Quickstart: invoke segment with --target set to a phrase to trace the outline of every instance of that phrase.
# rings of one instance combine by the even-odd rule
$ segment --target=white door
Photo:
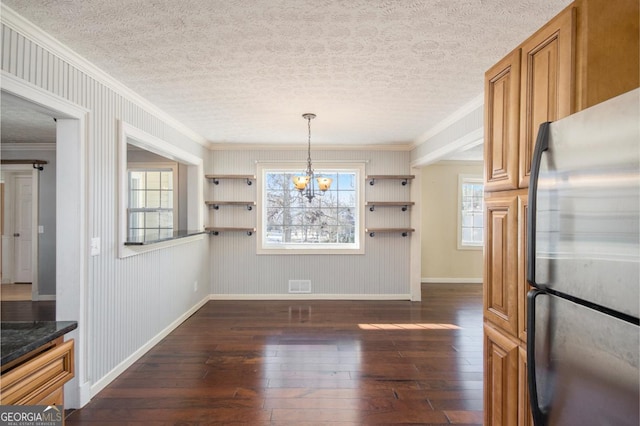
[[[15,227],[14,231],[15,253],[15,275],[14,282],[31,283],[33,275],[32,268],[32,191],[32,180],[31,176],[16,176],[15,181],[15,194],[16,198],[15,209]]]

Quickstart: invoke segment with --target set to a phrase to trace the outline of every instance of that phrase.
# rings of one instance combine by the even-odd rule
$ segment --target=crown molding
[[[165,123],[206,148],[210,144],[206,139],[177,120],[140,95],[135,92],[65,45],[5,5],[0,3],[0,22],[16,31],[26,38],[32,41],[50,52],[85,74],[126,98],[139,105],[142,109],[164,121]]]
[[[240,143],[236,144],[224,143],[225,144],[211,143],[206,147],[213,151],[248,151],[252,150],[257,151],[296,151],[307,150],[307,145],[297,144],[244,144]],[[409,144],[400,144],[396,145],[384,144],[378,145],[312,145],[312,151],[410,151],[414,148]]]
[[[415,139],[414,143],[412,145],[412,149],[414,149],[445,129],[462,119],[474,110],[483,105],[484,101],[484,93],[481,93],[465,104],[449,116],[444,119]]]

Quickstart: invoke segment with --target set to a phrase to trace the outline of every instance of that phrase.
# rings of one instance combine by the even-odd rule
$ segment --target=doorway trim
[[[87,314],[88,288],[87,250],[88,246],[88,201],[87,190],[89,186],[87,170],[88,144],[87,126],[89,110],[56,95],[2,70],[1,75],[1,90],[44,110],[57,120],[56,167],[56,234],[65,237],[56,239],[56,251],[65,255],[56,257],[56,320],[77,320],[78,328],[67,335],[75,341],[76,377],[65,385],[65,408],[80,408],[90,401],[90,383],[88,377],[88,318]]]

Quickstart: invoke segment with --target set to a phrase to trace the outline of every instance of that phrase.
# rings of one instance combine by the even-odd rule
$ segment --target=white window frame
[[[298,163],[257,163],[257,190],[258,194],[257,203],[257,254],[289,254],[293,255],[314,254],[364,254],[364,235],[364,221],[365,163],[314,162],[315,173],[320,175],[324,172],[356,172],[356,204],[354,209],[357,213],[355,227],[355,242],[351,244],[281,244],[275,245],[266,243],[266,216],[264,210],[266,206],[265,176],[268,171],[283,171],[295,173],[301,173],[305,166]]]
[[[204,203],[203,185],[204,181],[203,160],[168,142],[154,136],[123,121],[119,121],[119,147],[118,188],[119,194],[118,217],[119,221],[118,226],[119,233],[118,250],[118,257],[123,258],[140,254],[155,250],[187,243],[204,238],[204,234],[200,234],[182,238],[174,239],[138,246],[126,245],[128,228],[127,223],[128,183],[127,145],[130,144],[177,162],[187,165],[187,229],[194,231],[204,231],[204,212],[202,207]]]
[[[178,206],[179,200],[178,173],[178,163],[174,162],[129,162],[127,170],[127,178],[129,181],[129,172],[134,171],[154,172],[155,171],[172,171],[172,198],[173,202],[171,207],[173,218],[173,229],[177,231],[179,222],[178,212],[179,210]],[[128,220],[131,212],[130,206],[128,204],[127,215],[127,230],[129,231],[130,224]],[[130,191],[129,186],[126,191]],[[142,229],[147,229],[146,227]]]
[[[482,176],[476,175],[460,174],[458,177],[458,186],[457,209],[457,246],[458,250],[483,250],[483,242],[477,243],[475,244],[463,243],[462,238],[462,202],[463,184],[471,184],[484,183]],[[484,227],[484,220],[483,222],[483,229]],[[484,206],[483,211],[484,213]]]

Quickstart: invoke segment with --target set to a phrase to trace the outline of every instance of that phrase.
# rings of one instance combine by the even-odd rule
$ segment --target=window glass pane
[[[473,228],[473,241],[477,243],[482,243],[483,241],[483,229]]]
[[[158,228],[159,226],[159,213],[157,212],[149,212],[145,213],[145,227],[148,228]]]
[[[169,190],[173,189],[173,173],[171,172],[166,172],[166,171],[161,173],[161,178],[160,180],[161,188],[165,190]]]
[[[144,213],[138,212],[133,212],[135,213],[130,213],[129,218],[129,228],[133,229],[134,228],[143,228],[144,226]]]
[[[171,191],[162,191],[160,194],[160,207],[165,208],[172,208],[173,206],[173,192]]]
[[[145,171],[129,171],[129,188],[133,190],[138,189],[145,189]]]
[[[482,229],[484,224],[483,221],[483,215],[482,213],[478,213],[473,215],[473,226]]]
[[[144,208],[145,206],[145,196],[146,192],[143,190],[132,190],[129,194],[129,208]]]
[[[160,219],[159,226],[162,228],[173,228],[173,212],[170,212],[164,211],[159,213],[159,221]]]
[[[147,183],[147,189],[151,189],[158,190],[160,189],[160,172],[154,171],[147,171],[147,177],[146,175]]]
[[[146,208],[159,208],[160,206],[160,191],[158,190],[149,190],[146,194]]]
[[[468,243],[472,241],[472,228],[462,228],[462,241],[466,243]]]

